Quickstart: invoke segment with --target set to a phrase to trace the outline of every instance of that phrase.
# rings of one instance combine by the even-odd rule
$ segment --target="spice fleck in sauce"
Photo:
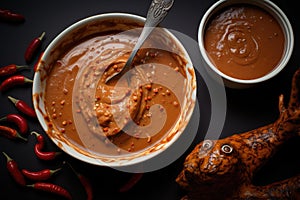
[[[124,32],[116,31],[89,38],[75,45],[63,54],[53,65],[47,80],[45,96],[45,104],[50,124],[73,141],[74,144],[100,154],[117,155],[140,151],[155,144],[164,138],[176,124],[182,110],[181,105],[185,97],[186,87],[185,60],[176,54],[165,50],[164,44],[158,41],[149,39],[143,45],[147,47],[139,50],[134,60],[134,67],[129,73],[129,80],[119,74],[106,83],[106,78],[119,71],[124,65],[139,35],[137,32]]]
[[[282,28],[274,17],[259,7],[241,4],[233,7],[227,7],[220,11],[209,23],[205,32],[205,36],[204,40],[205,44],[205,48],[211,60],[220,71],[229,76],[240,79],[255,79],[263,76],[274,69],[282,57],[284,49],[285,40]]]

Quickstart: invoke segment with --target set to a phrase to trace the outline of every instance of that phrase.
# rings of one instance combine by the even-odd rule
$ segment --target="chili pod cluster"
[[[30,171],[26,169],[24,169],[20,170],[18,163],[9,156],[4,152],[2,152],[3,154],[6,158],[6,167],[9,173],[17,184],[21,186],[33,187],[35,189],[48,192],[59,195],[66,198],[67,199],[72,199],[72,197],[70,193],[64,188],[63,187],[53,183],[47,182],[41,182],[47,180],[54,174],[58,172],[62,168],[58,168],[53,170],[49,169],[45,169],[37,171]],[[33,182],[35,183],[31,184],[26,183],[26,179],[25,178],[29,179],[31,181],[35,181]]]
[[[30,79],[22,75],[13,75],[15,76],[11,76],[4,80],[0,85],[0,91],[3,92],[7,91],[7,90],[12,88],[16,86],[28,84],[26,83],[30,83],[34,82]]]
[[[23,100],[14,98],[10,96],[8,96],[9,100],[11,100],[11,101],[19,111],[28,116],[34,118],[36,117],[36,113],[34,109],[30,106]]]
[[[40,134],[34,131],[30,133],[36,135],[37,141],[37,142],[34,147],[34,151],[37,157],[42,160],[52,160],[58,156],[62,152],[49,151],[47,152],[43,151],[44,145],[44,139],[43,135]]]
[[[16,161],[3,152],[6,159],[6,166],[9,173],[17,184],[21,186],[34,188],[34,189],[48,192],[59,195],[68,199],[72,199],[71,193],[61,186],[47,181],[55,174],[59,172],[62,168],[48,169],[48,168],[35,171],[24,169],[20,169]],[[10,113],[0,117],[0,123],[4,122],[4,125],[0,125],[0,135],[12,139],[21,139],[27,142],[27,138],[23,137],[27,133],[29,129],[26,117],[36,118],[37,117],[34,109],[23,100],[8,96],[8,99],[12,102],[19,113]],[[0,66],[0,76],[1,80],[0,85],[0,92],[5,92],[17,86],[24,86],[33,82],[30,78],[24,77],[24,75],[17,73],[24,69],[30,69],[30,67],[26,65],[8,64],[10,65]],[[36,135],[37,142],[34,147],[34,152],[39,159],[46,160],[52,160],[62,152],[43,151],[45,144],[45,140],[43,135],[33,132],[31,133]],[[31,63],[34,59],[40,48],[45,37],[45,32],[43,32],[37,37],[33,38],[31,42],[28,45],[24,53],[24,57],[26,64]],[[0,8],[0,21],[20,23],[25,21],[25,17],[22,15],[13,11]],[[79,179],[86,189],[88,199],[92,199],[92,191],[88,181],[83,175],[78,174]],[[43,51],[39,57],[33,68],[34,72],[37,70],[38,66],[41,62]],[[14,125],[13,128],[5,125],[10,125]]]

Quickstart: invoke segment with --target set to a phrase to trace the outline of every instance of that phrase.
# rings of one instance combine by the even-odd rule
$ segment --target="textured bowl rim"
[[[178,132],[169,142],[165,144],[163,148],[149,154],[134,158],[123,161],[109,162],[105,162],[99,159],[84,155],[61,141],[59,141],[55,138],[49,136],[52,141],[61,149],[69,155],[79,160],[92,164],[99,166],[120,167],[124,167],[139,164],[152,158],[156,156],[162,152],[174,143],[180,136],[186,127],[184,127],[178,131]],[[51,51],[60,41],[66,35],[73,30],[75,30],[83,24],[86,24],[92,21],[97,19],[102,20],[106,19],[119,17],[133,20],[139,22],[144,22],[145,18],[138,15],[126,13],[121,13],[117,12],[115,13],[104,13],[91,16],[78,21],[69,26],[59,33],[50,43],[47,47],[43,54],[41,59],[42,61],[50,55]],[[36,109],[38,120],[42,127],[44,131],[48,134],[48,127],[45,121],[44,117],[38,108],[41,105],[37,105],[41,102],[37,102],[34,97],[37,94],[41,91],[41,81],[40,73],[37,71],[34,76],[34,80],[32,92],[34,108]],[[176,36],[166,29],[164,29],[169,36],[174,40],[181,49],[188,63],[189,67],[193,67],[192,62],[183,44],[179,40]],[[185,119],[189,121],[192,115],[195,106],[195,102],[187,115],[186,115]],[[191,96],[194,101],[196,98],[196,88],[193,88]]]

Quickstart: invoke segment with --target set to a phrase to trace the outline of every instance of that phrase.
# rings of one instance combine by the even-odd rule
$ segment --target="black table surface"
[[[44,30],[46,34],[40,51],[44,50],[53,38],[64,29],[77,21],[90,16],[103,13],[116,12],[130,13],[145,16],[151,0],[103,0],[43,1],[31,0],[27,1],[7,0],[1,0],[0,8],[8,9],[19,12],[27,18],[23,24],[12,24],[0,22],[0,67],[14,63],[20,65],[25,64],[24,53],[29,42]],[[0,141],[0,152],[5,152],[18,162],[19,167],[34,170],[49,168],[54,169],[62,166],[63,161],[69,162],[76,170],[84,175],[91,181],[94,191],[94,199],[102,199],[180,199],[184,193],[174,180],[181,170],[184,159],[194,146],[201,141],[202,137],[197,135],[189,149],[179,158],[171,164],[159,170],[146,173],[138,184],[131,190],[125,193],[119,193],[118,188],[129,178],[130,174],[109,168],[96,166],[82,162],[64,153],[54,161],[41,161],[35,156],[33,148],[36,141],[33,136],[28,135],[28,142],[14,141],[1,136]],[[300,14],[296,5],[296,1],[288,0],[283,1],[275,0],[273,2],[283,10],[289,19],[293,28],[295,39],[293,54],[285,69],[274,78],[254,88],[239,90],[226,88],[227,104],[226,122],[220,137],[225,137],[232,134],[247,131],[274,122],[278,116],[278,96],[284,93],[286,102],[289,96],[291,79],[293,74],[298,67],[300,48],[298,37],[300,30],[299,22]],[[205,12],[215,1],[211,0],[196,1],[186,0],[176,0],[171,10],[161,26],[180,32],[196,40],[199,23]],[[300,170],[299,148],[300,142],[298,138],[289,142],[259,171],[254,180],[255,184],[266,184],[296,175]],[[16,184],[7,171],[5,157],[0,153],[0,199],[60,199],[60,197],[49,193],[35,191],[30,188],[21,187]],[[80,183],[69,167],[63,166],[62,170],[49,181],[64,187],[69,190],[75,200],[85,199],[85,193]],[[32,105],[31,86],[14,88],[4,93],[0,93],[0,115],[5,116],[6,114],[18,112],[13,105],[7,98],[8,95],[22,99]],[[205,88],[205,83],[197,79],[199,85],[197,93],[201,115],[198,131],[199,135],[207,129],[210,112],[210,98]],[[30,131],[35,130],[45,135],[37,119],[31,119],[27,118]],[[46,136],[46,148],[50,151],[55,151],[60,149]],[[36,56],[30,70],[25,70],[20,73],[32,79],[34,73],[32,68],[37,59]]]

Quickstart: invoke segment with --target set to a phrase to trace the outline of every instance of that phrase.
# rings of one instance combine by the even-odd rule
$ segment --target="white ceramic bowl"
[[[213,76],[221,76],[224,82],[225,86],[232,88],[247,88],[270,79],[278,74],[287,64],[291,56],[293,50],[294,42],[294,37],[292,27],[288,19],[282,10],[276,5],[272,2],[268,0],[220,0],[215,3],[207,10],[202,19],[199,26],[198,31],[198,42],[201,54],[204,60],[205,66],[209,73]],[[247,80],[243,79],[234,78],[220,71],[212,62],[207,54],[204,44],[205,32],[208,23],[212,16],[219,11],[224,8],[228,6],[240,4],[241,3],[257,6],[268,12],[276,19],[277,19],[283,30],[285,39],[285,45],[283,55],[280,61],[271,72],[261,77]]]
[[[56,145],[68,154],[76,158],[85,162],[101,166],[118,167],[128,166],[138,164],[150,159],[158,155],[173,144],[179,137],[184,130],[193,112],[196,99],[196,78],[192,64],[188,54],[178,39],[176,39],[174,35],[167,30],[164,30],[166,35],[174,41],[177,46],[181,49],[182,55],[187,61],[186,68],[187,79],[186,82],[187,91],[183,103],[183,108],[180,117],[169,135],[169,140],[165,139],[165,143],[159,143],[151,147],[151,151],[147,150],[148,154],[142,151],[132,155],[120,156],[103,156],[93,155],[89,150],[84,147],[75,148],[64,134],[49,126],[47,122],[47,111],[44,104],[45,90],[47,82],[47,75],[52,65],[62,52],[60,52],[61,47],[71,45],[75,42],[89,35],[93,35],[101,30],[101,22],[112,19],[119,19],[132,21],[136,23],[143,24],[146,18],[130,14],[122,13],[108,13],[89,17],[77,22],[66,29],[57,36],[49,45],[46,49],[39,63],[34,77],[33,90],[33,101],[35,109],[37,113],[38,119],[44,130]]]

